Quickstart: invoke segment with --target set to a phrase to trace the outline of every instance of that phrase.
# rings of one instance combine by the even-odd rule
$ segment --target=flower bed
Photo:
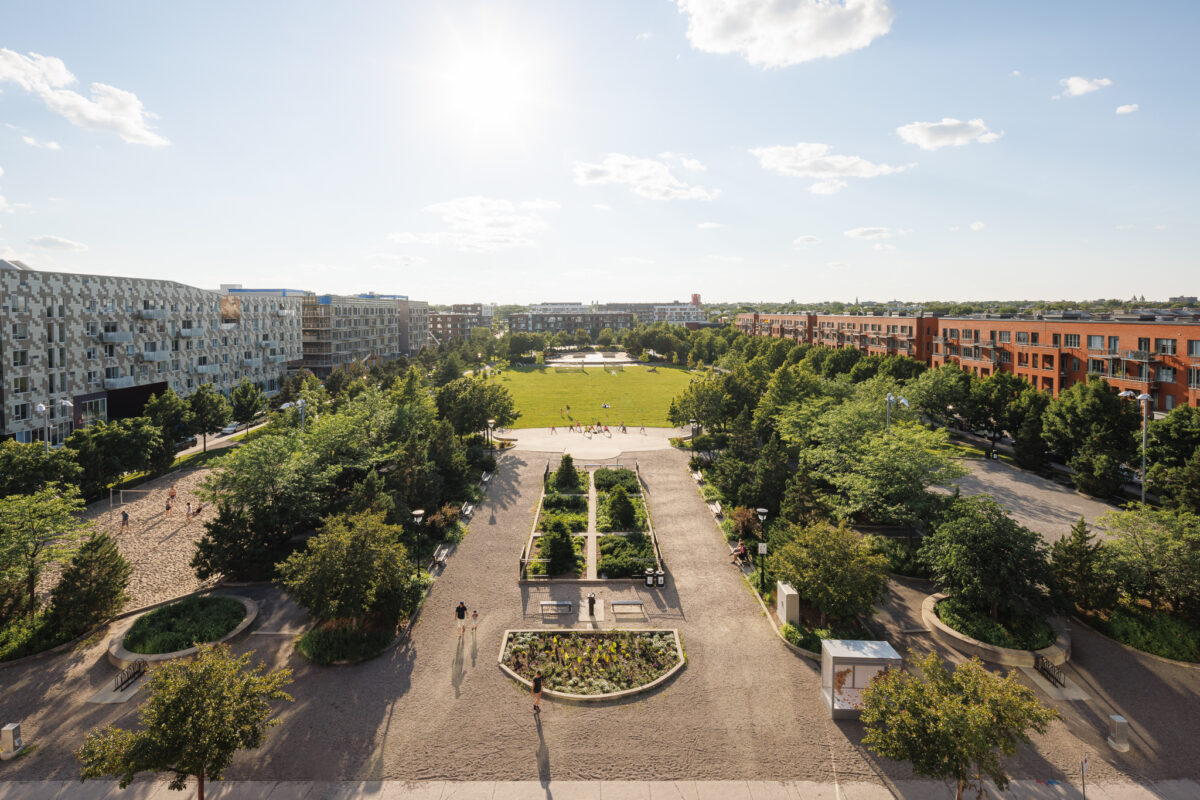
[[[194,596],[165,606],[139,617],[124,637],[123,645],[129,652],[146,655],[175,652],[193,647],[197,643],[215,642],[231,632],[246,616],[246,609],[238,599],[224,596]]]
[[[574,573],[563,573],[567,577],[581,577],[586,567],[586,554],[585,549],[587,540],[587,536],[572,536],[572,542],[576,555],[576,569]],[[528,575],[547,576],[548,561],[533,561],[528,568]],[[536,559],[543,559],[547,557],[541,551],[542,537],[537,537],[534,541],[531,558]]]
[[[501,658],[501,665],[523,680],[530,681],[537,670],[541,670],[545,689],[570,695],[588,696],[604,695],[637,689],[664,677],[682,663],[681,652],[674,631],[542,632],[518,632],[509,633]]]
[[[653,544],[649,536],[626,536],[611,535],[598,537],[599,562],[597,566],[597,573],[607,578],[625,578],[642,576],[646,568],[656,566]]]

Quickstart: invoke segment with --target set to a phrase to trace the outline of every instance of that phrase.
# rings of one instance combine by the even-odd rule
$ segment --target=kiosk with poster
[[[876,674],[888,669],[899,669],[902,665],[902,658],[889,643],[884,641],[841,640],[822,640],[822,692],[833,719],[855,718],[859,716],[862,691]]]

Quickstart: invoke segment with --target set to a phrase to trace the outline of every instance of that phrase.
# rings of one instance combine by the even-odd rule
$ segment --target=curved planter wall
[[[678,663],[665,673],[649,683],[636,687],[611,693],[592,695],[583,695],[544,689],[542,693],[546,697],[573,702],[600,702],[624,698],[647,692],[660,686],[672,678],[686,666],[686,660],[677,629],[621,629],[617,631],[587,631],[571,629],[542,629],[540,630],[506,630],[502,641],[498,659],[498,665],[502,672],[528,689],[532,691],[532,682],[522,677],[503,663],[504,656],[510,639],[514,634],[527,633],[541,633],[568,634],[582,636],[606,636],[614,632],[627,633],[650,633],[654,634],[670,632],[673,636],[678,657]]]
[[[1051,619],[1050,623],[1058,635],[1055,644],[1040,650],[1017,650],[991,645],[967,636],[949,627],[938,618],[935,608],[936,604],[947,597],[943,592],[927,596],[922,605],[922,621],[930,630],[935,640],[970,656],[975,656],[984,662],[1006,666],[1033,667],[1037,656],[1043,656],[1054,665],[1061,665],[1070,659],[1070,637],[1065,625],[1059,619]]]
[[[108,649],[108,661],[119,669],[127,667],[139,660],[144,660],[150,666],[178,659],[190,658],[198,652],[198,648],[194,647],[169,653],[155,654],[140,654],[129,651],[123,645],[124,636],[135,621],[141,614],[131,620],[129,626],[124,626],[111,642]],[[222,644],[237,640],[244,636],[258,616],[258,603],[243,596],[223,595],[239,601],[246,610],[246,616],[234,629],[215,643]]]

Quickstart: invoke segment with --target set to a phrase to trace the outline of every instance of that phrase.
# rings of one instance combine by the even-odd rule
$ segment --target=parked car
[[[196,436],[191,436],[179,440],[175,442],[175,446],[176,452],[195,446],[198,442]]]
[[[240,423],[231,423],[221,428],[220,433],[223,435],[229,435],[235,433],[240,427]]]

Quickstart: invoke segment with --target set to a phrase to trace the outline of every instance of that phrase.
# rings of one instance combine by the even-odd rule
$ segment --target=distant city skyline
[[[208,289],[229,283],[341,293],[399,293],[430,302],[685,301],[696,291],[708,302],[968,301],[1007,296],[1028,299],[1164,298],[1200,293],[1194,254],[1197,176],[1194,36],[1200,12],[1194,3],[935,4],[916,0],[611,2],[385,3],[296,7],[281,0],[247,5],[221,2],[192,7],[136,0],[118,5],[13,3],[0,12],[0,254],[38,269],[173,280]]]

